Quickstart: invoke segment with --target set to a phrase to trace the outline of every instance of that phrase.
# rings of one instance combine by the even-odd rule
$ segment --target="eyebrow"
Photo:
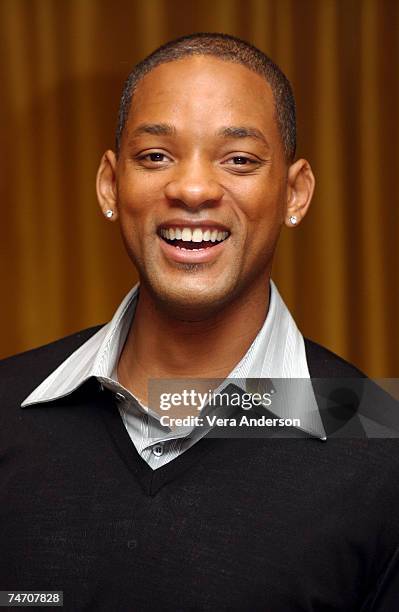
[[[216,136],[224,138],[238,139],[243,138],[252,138],[260,141],[268,147],[269,147],[269,143],[263,133],[257,128],[250,126],[223,126],[216,131]],[[175,136],[177,132],[176,128],[172,125],[167,123],[144,123],[136,127],[131,134],[132,139],[143,134],[147,134],[159,136]]]
[[[145,123],[140,125],[134,129],[131,135],[132,137],[136,137],[145,134],[165,136],[171,136],[176,134],[176,128],[168,123],[150,124]]]
[[[235,139],[244,138],[251,138],[256,139],[262,141],[265,145],[269,147],[269,143],[264,135],[258,128],[247,126],[227,126],[221,128],[217,131],[216,135],[222,137]]]

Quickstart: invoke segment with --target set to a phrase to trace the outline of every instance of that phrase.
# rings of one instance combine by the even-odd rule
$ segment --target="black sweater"
[[[204,438],[178,458],[154,472],[139,456],[124,426],[111,393],[101,392],[94,378],[64,400],[21,409],[20,402],[74,350],[94,332],[95,328],[0,362],[0,590],[63,590],[65,612],[215,611],[270,612],[319,611],[396,612],[399,608],[399,450],[397,440],[337,439],[218,439]],[[322,347],[305,340],[311,376],[360,376],[356,369]]]

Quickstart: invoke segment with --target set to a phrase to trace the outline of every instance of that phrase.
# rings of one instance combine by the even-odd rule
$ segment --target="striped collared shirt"
[[[188,449],[207,433],[206,428],[196,428],[188,433],[187,428],[171,429],[161,425],[159,414],[140,404],[130,391],[118,382],[116,373],[118,361],[135,313],[139,291],[138,283],[125,297],[110,321],[74,352],[36,388],[22,403],[23,407],[64,397],[72,393],[90,377],[95,377],[104,386],[115,394],[122,420],[137,451],[152,469],[156,469],[171,461]],[[270,300],[268,312],[263,325],[246,353],[226,379],[234,379],[239,388],[246,389],[246,379],[260,378],[277,379],[310,377],[306,358],[304,340],[273,282],[270,280]],[[306,408],[301,415],[301,428],[315,436],[325,440],[325,433],[313,393],[306,398]]]

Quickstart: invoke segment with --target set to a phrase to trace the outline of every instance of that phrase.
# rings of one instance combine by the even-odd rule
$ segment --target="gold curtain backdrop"
[[[223,31],[249,40],[272,57],[290,77],[296,95],[298,111],[298,155],[310,160],[318,182],[313,204],[304,224],[293,230],[284,229],[274,266],[274,278],[303,334],[329,347],[374,377],[399,377],[399,255],[399,204],[397,182],[399,171],[399,2],[395,0],[188,0],[0,0],[1,61],[1,247],[2,251],[1,356],[23,351],[108,319],[137,276],[122,247],[118,229],[103,218],[97,206],[94,184],[98,162],[104,150],[113,146],[117,112],[122,84],[131,67],[157,46],[173,38],[196,31]]]

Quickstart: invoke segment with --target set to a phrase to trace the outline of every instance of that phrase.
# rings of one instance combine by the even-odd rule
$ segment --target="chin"
[[[227,286],[225,282],[218,286],[209,280],[202,281],[199,279],[186,279],[182,282],[170,284],[159,284],[150,286],[149,289],[155,300],[156,304],[171,316],[183,320],[192,321],[205,319],[213,315],[220,310],[232,299],[233,291],[231,286]]]

